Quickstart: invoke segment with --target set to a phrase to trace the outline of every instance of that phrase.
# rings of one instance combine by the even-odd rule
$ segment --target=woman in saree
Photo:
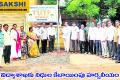
[[[29,27],[29,31],[28,35],[29,39],[28,38],[29,51],[29,57],[36,57],[40,56],[39,50],[37,44],[36,40],[37,42],[37,36],[34,32],[33,34],[33,28],[31,27]]]

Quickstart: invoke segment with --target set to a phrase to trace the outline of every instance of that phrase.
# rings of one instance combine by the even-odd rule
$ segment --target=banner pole
[[[59,34],[60,30],[59,32],[60,22],[59,20],[60,16],[59,18],[60,13],[59,8],[59,0],[57,0],[58,12],[58,18],[57,29],[57,33],[58,37],[57,36],[57,41],[58,45],[57,43],[58,54],[60,51],[60,40],[59,37],[60,38]]]

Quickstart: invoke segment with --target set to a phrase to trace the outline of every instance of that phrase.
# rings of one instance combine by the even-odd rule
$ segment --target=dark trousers
[[[92,54],[96,54],[96,49],[94,40],[89,40],[89,52]]]
[[[116,60],[117,58],[117,42],[113,42],[113,49],[112,58]]]
[[[80,42],[79,46],[80,44],[80,51],[81,53],[85,53],[85,41],[80,41],[79,44]]]
[[[42,53],[46,53],[47,47],[47,39],[43,40],[41,40],[41,44],[43,45],[41,45],[42,49]]]
[[[5,64],[6,63],[10,63],[10,59],[11,51],[11,46],[5,46],[4,51],[4,55],[3,53],[4,59]]]
[[[52,52],[54,51],[54,48],[55,38],[51,38],[49,41],[49,51]]]
[[[77,41],[76,40],[72,40],[72,46],[73,52],[76,52],[77,51],[76,46],[77,48]]]
[[[107,41],[107,43],[109,55],[110,59],[112,57],[113,49],[113,41]]]
[[[88,54],[89,50],[89,43],[86,39],[85,44],[85,52],[87,52]]]
[[[37,45],[39,50],[39,41],[41,40],[37,40]]]
[[[118,44],[117,51],[117,61],[120,62],[120,44]]]
[[[95,42],[96,46],[96,51],[97,55],[102,55],[102,51],[101,42],[100,40],[96,40]]]

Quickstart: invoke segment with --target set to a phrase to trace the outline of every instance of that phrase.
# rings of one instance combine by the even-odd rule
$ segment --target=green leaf
[[[115,16],[117,12],[115,11],[118,11],[114,8],[110,8],[108,11],[108,15],[111,17],[114,17]]]
[[[91,3],[97,3],[101,1],[99,0],[90,0],[93,2]]]
[[[118,0],[117,1],[120,5],[120,0]]]
[[[113,1],[114,0],[105,0],[104,3],[105,1],[105,5],[111,5]]]
[[[91,4],[91,0],[83,0],[83,3],[89,5]]]

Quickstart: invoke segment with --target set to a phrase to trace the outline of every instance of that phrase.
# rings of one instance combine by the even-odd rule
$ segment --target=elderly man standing
[[[88,36],[89,44],[90,44],[89,47],[89,52],[92,54],[96,54],[95,43],[95,37],[96,27],[94,22],[92,22],[92,27],[89,28]]]
[[[42,50],[42,54],[47,52],[47,40],[48,34],[47,30],[46,25],[47,24],[43,23],[40,29],[41,44]]]
[[[73,22],[72,25],[71,30],[72,28],[71,33],[71,37],[72,43],[73,53],[76,53],[77,51],[77,47],[76,49],[77,45],[77,42],[79,34],[79,30],[78,25],[77,27],[75,22]]]
[[[49,46],[49,51],[52,52],[54,51],[54,45],[56,37],[56,31],[54,25],[53,27],[53,23],[50,23],[48,29],[47,27],[48,34]]]
[[[11,44],[10,31],[7,29],[9,28],[8,24],[4,24],[3,26],[4,30],[3,32],[4,34],[4,60],[5,64],[8,63],[10,63],[10,59],[11,51]]]
[[[97,55],[102,56],[102,52],[101,43],[101,25],[99,21],[97,24],[97,27],[95,31],[95,41],[96,53]]]
[[[64,43],[64,47],[66,52],[69,52],[70,46],[70,39],[71,29],[69,25],[68,26],[68,22],[65,22],[64,26],[65,24],[65,26],[62,31],[63,35]]]
[[[108,56],[107,52],[108,54],[107,49],[107,39],[106,41],[107,37],[107,31],[106,22],[102,22],[101,35],[101,39],[102,51],[102,57],[106,58]]]
[[[114,36],[115,28],[112,24],[110,19],[108,22],[107,35],[107,43],[109,55],[109,59],[110,58],[112,57],[113,49],[113,42]]]

